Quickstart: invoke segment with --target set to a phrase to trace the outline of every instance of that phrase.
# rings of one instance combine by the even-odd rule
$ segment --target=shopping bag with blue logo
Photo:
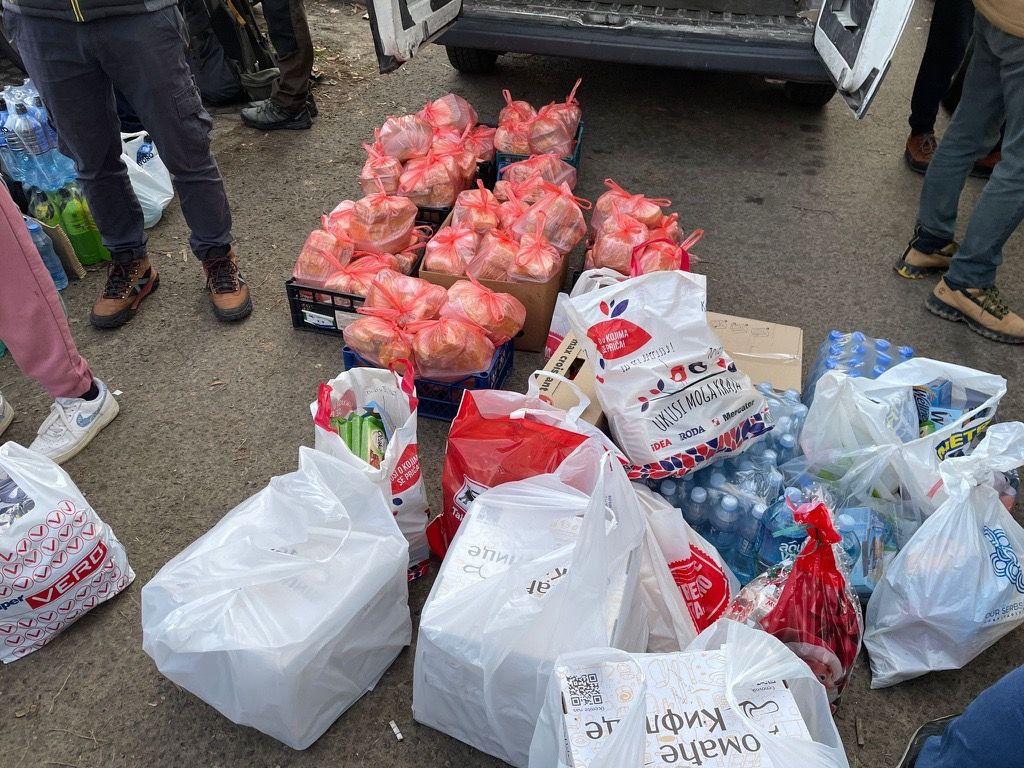
[[[1000,498],[998,474],[1024,465],[1024,424],[1014,422],[994,425],[971,454],[947,459],[939,465],[945,500],[924,523],[887,568],[868,604],[865,641],[870,657],[873,688],[886,687],[936,670],[959,669],[1024,621],[1024,530],[1014,519]]]
[[[683,475],[744,450],[751,441],[771,428],[769,411],[763,396],[732,360],[706,321],[706,277],[682,271],[663,271],[632,278],[572,298],[565,303],[570,324],[594,365],[597,394],[615,439],[632,464],[628,471],[630,479],[655,479]]]

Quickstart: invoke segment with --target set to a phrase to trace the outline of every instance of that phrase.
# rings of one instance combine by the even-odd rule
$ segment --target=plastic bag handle
[[[416,410],[418,406],[418,399],[415,394],[415,372],[413,363],[408,358],[399,358],[391,362],[388,368],[396,377],[398,385],[402,392],[407,395],[411,410]],[[400,374],[397,369],[400,366],[404,366],[404,371]]]
[[[577,79],[577,80],[568,95],[565,101],[566,105],[572,104],[575,100],[576,93],[582,83],[582,77]]]
[[[591,403],[590,398],[584,393],[582,389],[571,380],[560,374],[536,369],[528,378],[528,385],[527,396],[541,399],[538,380],[540,376],[552,378],[568,385],[577,397],[578,402],[576,406],[566,410],[568,420],[577,423]]]

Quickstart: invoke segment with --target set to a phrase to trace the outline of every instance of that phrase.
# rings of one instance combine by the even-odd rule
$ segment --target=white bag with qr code
[[[637,766],[699,765],[703,768],[847,768],[848,764],[830,712],[826,693],[809,668],[780,641],[761,631],[723,619],[701,634],[684,653],[632,654],[610,648],[594,648],[563,655],[556,662],[531,747],[529,768],[621,768]]]

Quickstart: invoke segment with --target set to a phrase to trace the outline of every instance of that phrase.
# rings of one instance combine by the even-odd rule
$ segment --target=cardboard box
[[[590,400],[590,404],[581,415],[584,420],[600,428],[604,426],[605,418],[596,394],[593,368],[587,358],[580,340],[570,331],[543,368],[546,371],[561,375],[574,383]],[[578,405],[578,397],[565,383],[558,379],[547,377],[538,377],[538,386],[541,396],[552,404],[566,410]]]
[[[514,349],[538,353],[544,349],[556,300],[564,280],[568,265],[568,259],[563,259],[561,271],[545,283],[500,281],[485,279],[478,280],[481,284],[497,292],[510,294],[519,300],[526,309],[526,320],[522,331],[514,339]],[[421,268],[418,277],[447,289],[456,282],[468,278],[428,270]]]
[[[714,330],[739,369],[748,375],[754,384],[767,381],[777,390],[795,389],[800,392],[802,381],[802,363],[803,333],[801,328],[720,314],[708,311],[707,316],[708,324]]]
[[[587,768],[600,760],[603,745],[638,700],[646,703],[645,750],[643,766],[700,765],[705,768],[778,768],[764,758],[759,741],[725,699],[724,683],[726,658],[722,650],[682,653],[633,655],[646,681],[646,695],[640,700],[641,683],[632,664],[608,661],[570,667],[557,665],[554,672],[562,693],[564,764],[570,768]],[[811,739],[795,699],[783,681],[765,680],[744,691],[738,697],[748,716],[760,726],[791,737]]]

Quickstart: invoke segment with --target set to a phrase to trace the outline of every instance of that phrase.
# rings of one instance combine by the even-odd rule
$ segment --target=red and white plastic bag
[[[740,372],[706,321],[706,277],[681,271],[657,272],[634,278],[565,301],[571,327],[584,346],[595,371],[596,391],[615,439],[632,463],[629,472],[631,479],[679,476],[744,450],[750,440],[770,430],[769,411],[762,394],[755,389],[748,376]]]
[[[425,484],[421,473],[417,443],[417,400],[411,365],[405,364],[403,376],[385,369],[359,367],[343,372],[329,382],[320,384],[317,400],[309,405],[314,424],[314,447],[358,469],[380,488],[388,502],[399,527],[409,544],[409,581],[425,575],[429,564],[429,551],[426,539],[426,524],[430,512]],[[394,427],[379,467],[374,467],[356,455],[330,426],[331,416],[344,416],[360,410],[372,402]]]
[[[615,270],[604,268],[585,270],[579,277],[569,293],[558,293],[544,350],[544,360],[549,359],[555,352],[570,329],[569,321],[564,304],[571,298],[604,287],[618,283],[625,279],[623,275]]]
[[[40,648],[88,611],[123,591],[135,578],[124,549],[109,526],[102,521],[64,470],[46,457],[10,441],[0,448],[0,660],[8,664]]]

